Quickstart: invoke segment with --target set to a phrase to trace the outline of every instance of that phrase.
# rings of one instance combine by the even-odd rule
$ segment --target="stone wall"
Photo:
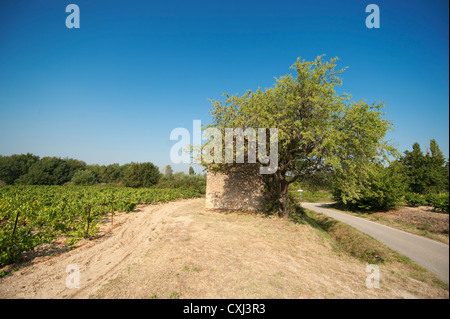
[[[257,211],[263,209],[263,195],[264,185],[259,172],[259,166],[254,164],[235,164],[230,165],[226,173],[214,172],[208,169],[207,175],[206,198],[206,208],[212,209],[231,210],[238,210]]]

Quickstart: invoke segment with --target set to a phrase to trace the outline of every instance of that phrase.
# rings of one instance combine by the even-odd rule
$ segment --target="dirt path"
[[[366,288],[366,265],[348,256],[340,254],[332,249],[330,242],[309,226],[296,224],[289,221],[246,214],[232,213],[228,214],[204,210],[204,199],[192,199],[145,207],[142,211],[126,215],[128,220],[102,238],[81,247],[39,263],[21,269],[0,279],[0,298],[427,298],[448,298],[448,291],[410,277],[399,264],[381,268],[381,289]],[[77,265],[80,276],[79,288],[66,288],[67,265]]]

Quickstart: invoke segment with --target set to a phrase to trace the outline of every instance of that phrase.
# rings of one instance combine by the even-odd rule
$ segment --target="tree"
[[[190,166],[189,169],[189,175],[195,175],[195,172],[192,166]]]
[[[370,164],[381,162],[392,154],[396,154],[395,149],[383,140],[387,132],[393,126],[384,118],[383,103],[369,105],[364,101],[350,102],[351,96],[346,94],[338,95],[335,88],[343,83],[339,76],[345,69],[336,70],[337,57],[325,62],[321,56],[310,62],[299,59],[291,68],[295,71],[294,75],[288,74],[277,79],[274,86],[263,91],[260,87],[256,92],[249,91],[242,96],[230,96],[225,93],[225,101],[212,100],[212,124],[206,127],[215,127],[223,132],[227,128],[278,128],[278,168],[274,174],[262,175],[268,191],[267,195],[277,207],[280,216],[287,217],[288,186],[298,180],[309,177],[319,171],[332,169],[349,177],[344,186],[348,188],[369,176],[365,169]]]
[[[426,158],[428,175],[428,190],[435,193],[444,191],[448,191],[448,167],[446,167],[446,161],[437,143],[434,139],[430,139],[430,148],[431,154],[427,154]]]
[[[73,185],[88,186],[92,185],[96,183],[96,178],[94,173],[89,170],[82,170],[84,171],[79,171],[74,174],[71,180],[71,181]]]
[[[111,164],[106,166],[104,165],[101,166],[97,164],[93,165],[88,165],[86,168],[94,173],[96,180],[100,183],[118,183],[122,180],[124,172],[126,165],[122,165],[122,166],[117,163]]]
[[[19,155],[15,154],[10,156],[0,156],[0,180],[2,180],[7,184],[14,184],[19,177],[27,173],[31,166],[38,161],[39,161],[39,157],[29,153]]]
[[[171,178],[173,174],[173,170],[170,165],[167,165],[164,169],[164,176],[167,178]]]
[[[445,159],[442,152],[439,147],[435,139],[431,139],[430,142],[430,146],[431,156],[440,160],[443,162],[445,161]],[[441,166],[443,164],[442,162]]]
[[[18,184],[33,185],[57,185],[61,177],[60,174],[63,169],[59,170],[57,175],[54,174],[57,168],[63,163],[62,159],[54,157],[43,157],[42,159],[31,166],[28,172],[20,177],[17,181]]]
[[[144,163],[130,163],[126,168],[124,172],[123,182],[125,186],[130,187],[149,187],[155,185],[160,179],[161,175],[157,166],[149,162]]]
[[[448,163],[445,159],[436,141],[432,139],[429,146],[430,151],[425,156],[422,152],[420,146],[417,142],[412,145],[413,151],[405,151],[401,161],[403,165],[405,174],[408,178],[409,186],[409,190],[414,193],[423,194],[429,193],[448,192],[448,175],[449,177]]]
[[[18,184],[35,185],[61,185],[70,181],[77,170],[83,170],[86,166],[85,162],[73,159],[63,159],[56,157],[44,157],[30,166],[26,174],[21,175],[15,182]]]
[[[403,156],[401,160],[404,167],[409,180],[409,186],[411,191],[415,193],[424,194],[426,187],[426,167],[425,158],[420,147],[419,143],[415,142],[412,147],[414,149],[411,151],[405,151]]]
[[[70,182],[76,171],[82,170],[86,167],[86,163],[75,159],[68,159],[70,158],[60,159],[56,159],[59,163],[55,169],[50,173],[54,176],[56,185],[62,185],[65,183]]]
[[[385,211],[398,207],[403,201],[407,186],[407,182],[400,163],[395,161],[388,167],[378,164],[372,165],[368,170],[368,178],[363,181],[359,186],[356,197],[353,190],[349,193],[349,189],[342,187],[345,176],[335,180],[335,185],[333,192],[335,200],[342,203],[344,198],[347,207],[357,210],[361,209],[366,210],[381,210]]]

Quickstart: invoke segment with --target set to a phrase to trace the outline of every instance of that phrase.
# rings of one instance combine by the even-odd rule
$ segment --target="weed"
[[[448,291],[449,289],[449,284],[442,281],[438,279],[433,279],[432,282],[434,285],[440,288],[444,289]]]
[[[169,295],[169,299],[179,299],[179,294],[177,292],[173,292]]]

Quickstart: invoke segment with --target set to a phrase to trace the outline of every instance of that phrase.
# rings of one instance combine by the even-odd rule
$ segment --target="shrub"
[[[175,173],[169,178],[163,177],[154,188],[183,188],[188,189],[195,190],[205,195],[206,189],[206,176],[202,175],[189,175],[182,173]]]
[[[405,201],[408,206],[415,207],[422,205],[425,205],[427,202],[423,196],[419,194],[415,193],[406,193],[405,196]]]
[[[123,182],[126,187],[150,187],[158,183],[161,177],[158,167],[151,163],[147,162],[145,163],[132,163],[127,166],[124,172]]]
[[[434,211],[438,210],[449,213],[449,193],[443,193],[435,194],[431,193],[426,195],[426,201],[432,206]]]
[[[394,164],[386,168],[380,165],[375,165],[368,169],[366,179],[355,184],[348,184],[344,176],[337,180],[334,186],[333,193],[334,198],[339,202],[354,210],[362,209],[367,211],[372,210],[379,210],[384,211],[398,207],[402,203],[406,188],[406,183],[405,178],[402,174],[398,165]]]
[[[89,170],[82,170],[84,171],[79,171],[75,173],[71,181],[72,185],[88,186],[92,185],[96,183],[96,178],[94,173]]]

